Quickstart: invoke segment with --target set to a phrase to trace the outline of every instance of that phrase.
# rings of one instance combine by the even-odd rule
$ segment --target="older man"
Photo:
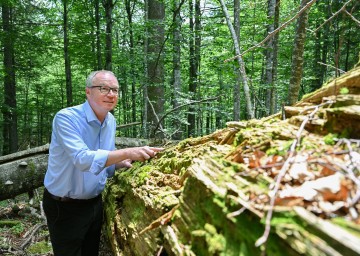
[[[114,174],[115,169],[122,167],[130,167],[132,161],[145,161],[163,149],[145,146],[115,150],[115,142],[116,122],[114,117],[110,112],[116,105],[118,101],[119,84],[114,74],[109,71],[101,70],[90,73],[86,81],[86,93],[87,101],[80,105],[63,109],[58,112],[54,118],[53,123],[48,165],[44,181],[44,191],[43,204],[52,243],[54,254],[63,256],[78,255],[88,256],[98,255],[103,213],[101,194],[105,186],[107,178]]]

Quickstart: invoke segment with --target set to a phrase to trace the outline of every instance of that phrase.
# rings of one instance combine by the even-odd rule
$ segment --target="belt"
[[[100,198],[101,196],[101,194],[93,198],[87,199],[75,199],[68,197],[62,197],[56,196],[52,194],[45,188],[44,189],[44,194],[57,201],[66,202],[91,202],[96,200]]]

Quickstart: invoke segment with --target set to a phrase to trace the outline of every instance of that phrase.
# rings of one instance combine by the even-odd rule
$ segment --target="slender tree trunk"
[[[189,26],[190,26],[189,49],[189,93],[192,100],[196,99],[197,81],[197,67],[195,51],[195,38],[194,40],[195,34],[194,15],[194,0],[190,0],[189,3],[189,15],[190,21]],[[189,112],[187,117],[188,125],[188,137],[194,136],[195,132],[195,110],[194,106],[190,106],[189,108]]]
[[[271,109],[272,96],[273,98],[275,93],[274,80],[274,72],[273,74],[274,60],[275,56],[274,55],[274,47],[275,39],[276,38],[272,37],[267,41],[266,48],[266,54],[265,67],[266,65],[265,74],[266,96],[265,104],[266,108],[266,115],[273,114],[274,109]],[[274,20],[275,16],[276,0],[268,0],[268,10],[267,17],[268,23],[267,30],[267,34],[271,34],[275,29],[275,25]]]
[[[72,90],[71,69],[70,57],[69,50],[68,26],[68,7],[67,9],[68,0],[64,0],[63,3],[63,23],[64,43],[64,50],[65,68],[66,86],[67,106],[72,106],[73,102]]]
[[[4,144],[2,149],[4,154],[8,154],[17,151],[18,147],[17,118],[16,84],[15,77],[14,45],[14,29],[12,21],[12,7],[6,3],[2,3],[2,12],[3,34],[2,40],[4,53],[3,63],[4,65],[4,81],[4,104],[1,109],[2,109],[3,119],[3,140],[1,144]]]
[[[235,47],[235,51],[237,56],[237,60],[239,65],[239,71],[243,80],[243,84],[245,96],[247,111],[247,117],[248,119],[252,119],[255,117],[253,107],[253,103],[252,105],[251,98],[249,84],[245,69],[245,64],[241,56],[240,46],[239,45],[237,41],[236,34],[232,25],[227,8],[223,0],[219,0],[223,11],[227,21],[227,24],[229,28]]]
[[[101,49],[100,24],[99,4],[99,2],[101,0],[95,0],[95,7],[94,5],[95,10],[95,14],[96,32],[96,52],[97,66],[97,70],[101,70],[103,66],[102,65],[102,58]]]
[[[189,51],[189,61],[190,66],[189,73],[189,94],[191,95],[191,99],[194,100],[198,97],[198,78],[200,58],[200,52],[201,37],[200,35],[201,25],[200,0],[189,0],[190,22],[190,28]],[[188,126],[188,137],[194,136],[196,133],[195,129],[196,127],[196,107],[192,105],[189,108],[188,118],[187,117],[189,125]]]
[[[292,64],[291,68],[292,72],[289,85],[288,94],[289,104],[292,105],[298,101],[300,86],[302,77],[304,57],[303,55],[306,36],[306,30],[308,18],[308,14],[310,9],[308,8],[298,17],[296,30],[294,46],[292,56]],[[305,7],[310,0],[302,0],[300,8]]]
[[[235,68],[236,76],[236,80],[234,85],[233,96],[233,103],[234,101],[233,108],[233,120],[235,121],[239,121],[240,119],[241,108],[240,99],[240,95],[241,77],[240,73],[239,73],[237,68]],[[234,28],[238,44],[239,44],[240,40],[240,0],[234,0]]]
[[[106,29],[105,51],[105,69],[108,70],[112,71],[112,23],[113,25],[112,16],[112,12],[114,5],[113,0],[103,0],[103,5],[105,9]]]
[[[143,39],[144,41],[144,62],[143,60],[144,66],[144,79],[142,87],[143,87],[143,98],[142,125],[142,134],[144,138],[148,138],[149,136],[148,121],[148,101],[147,103],[148,95],[148,85],[147,87],[148,81],[148,37],[149,33],[148,26],[149,21],[148,18],[149,7],[148,0],[144,0],[144,20],[146,25],[145,27],[145,31]]]
[[[181,89],[181,33],[180,35],[181,27],[180,6],[179,0],[174,0],[174,16],[173,18],[174,22],[173,39],[173,72],[172,77],[173,91],[174,91],[173,95],[172,104],[174,109],[180,106],[179,101]],[[180,117],[174,119],[173,125],[176,131],[172,134],[172,139],[176,140],[180,140],[182,136],[181,127]],[[176,112],[179,114],[181,112]]]
[[[200,80],[201,76],[199,75],[201,72],[200,68],[201,58],[200,52],[201,48],[201,15],[200,4],[200,0],[195,0],[195,34],[194,32],[195,40],[195,65],[197,75],[196,77],[197,80],[195,92],[195,99],[201,99]],[[194,110],[198,113],[197,124],[197,133],[195,134],[202,135],[203,114],[202,109],[203,108],[197,108]]]
[[[151,132],[150,137],[161,137],[164,135],[154,130],[164,111],[164,65],[163,54],[164,32],[165,7],[163,1],[154,0],[148,0],[148,17],[150,24],[150,28],[148,42],[148,83],[148,97],[150,106],[148,108],[148,125]]]
[[[131,112],[132,122],[136,122],[136,86],[135,88],[136,83],[135,60],[134,47],[135,47],[134,43],[134,39],[132,23],[133,11],[135,7],[135,1],[131,6],[132,1],[130,0],[125,0],[125,4],[128,21],[129,29],[130,52],[130,71],[131,77],[130,75],[131,83]],[[132,136],[135,137],[137,136],[136,129],[134,125],[132,132]]]
[[[273,54],[274,55],[273,62],[273,73],[274,89],[272,94],[270,98],[271,98],[270,107],[270,113],[272,114],[277,112],[277,100],[276,102],[277,97],[277,93],[275,83],[276,85],[277,77],[277,71],[278,59],[279,33],[275,33],[273,45],[274,43]],[[279,26],[280,6],[280,0],[276,0],[275,12],[274,21],[274,29],[277,29]]]

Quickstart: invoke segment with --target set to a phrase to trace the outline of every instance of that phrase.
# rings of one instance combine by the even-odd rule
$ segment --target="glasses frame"
[[[108,95],[110,92],[111,91],[112,91],[114,95],[119,95],[119,88],[114,88],[103,86],[93,86],[89,88],[99,88],[100,93],[104,95]],[[116,91],[116,92],[114,91],[115,89]]]

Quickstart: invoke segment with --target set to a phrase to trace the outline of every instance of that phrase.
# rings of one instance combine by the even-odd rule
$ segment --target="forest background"
[[[303,0],[299,1],[281,0],[232,1],[224,0],[169,0],[165,1],[149,0],[140,1],[132,0],[1,0],[1,34],[0,95],[1,108],[0,123],[0,155],[6,154],[48,143],[51,135],[51,123],[56,112],[62,108],[79,104],[85,101],[85,80],[90,71],[102,69],[112,70],[118,78],[120,87],[119,104],[113,112],[120,126],[117,136],[131,137],[179,139],[204,135],[224,126],[227,121],[260,118],[278,112],[283,105],[291,105],[304,95],[315,90],[327,81],[351,69],[359,61],[360,43],[360,2],[356,0],[345,1],[337,0]]]

